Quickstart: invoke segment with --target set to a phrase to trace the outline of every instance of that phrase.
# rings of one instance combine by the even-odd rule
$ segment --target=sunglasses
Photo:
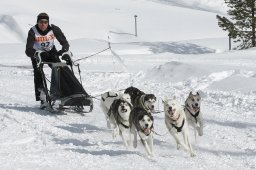
[[[39,24],[48,24],[48,21],[45,21],[41,20],[40,19]]]

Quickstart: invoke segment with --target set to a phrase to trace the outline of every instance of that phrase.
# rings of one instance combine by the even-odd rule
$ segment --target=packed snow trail
[[[26,167],[26,169],[32,169],[36,167],[52,169],[83,169],[87,168],[92,169],[97,169],[103,167],[107,169],[119,169],[122,167],[127,167],[124,169],[144,168],[145,163],[151,169],[170,169],[170,164],[164,163],[172,161],[171,166],[174,167],[198,169],[251,169],[255,168],[255,136],[256,132],[255,117],[255,92],[248,93],[226,92],[205,89],[201,92],[203,96],[202,109],[205,120],[205,132],[203,137],[197,137],[196,143],[191,130],[191,137],[193,142],[193,146],[197,154],[197,158],[190,158],[189,154],[183,150],[177,151],[173,139],[167,130],[164,124],[164,117],[163,113],[155,114],[155,131],[166,135],[162,136],[155,135],[155,156],[148,159],[143,148],[140,144],[136,149],[131,148],[127,150],[122,143],[121,138],[112,139],[112,133],[106,126],[104,115],[100,109],[98,100],[94,100],[94,111],[83,116],[72,113],[65,115],[55,115],[43,110],[38,109],[38,103],[34,101],[33,81],[32,70],[21,66],[16,68],[1,66],[0,71],[1,79],[0,88],[10,87],[1,93],[0,108],[1,115],[0,144],[2,147],[0,161],[3,169],[7,169],[11,166],[9,160],[12,159],[12,168]],[[84,70],[85,90],[94,94],[99,94],[108,89],[113,89],[117,90],[129,86],[132,78],[133,85],[141,89],[146,92],[156,94],[158,101],[158,110],[163,110],[160,97],[176,95],[181,101],[184,101],[189,91],[196,82],[198,85],[207,83],[212,84],[210,80],[204,81],[200,78],[186,84],[179,82],[175,83],[159,81],[155,82],[147,78],[145,72],[133,73],[112,73],[88,72]],[[212,79],[213,72],[207,76]],[[109,162],[114,162],[114,166],[109,164]],[[219,77],[214,80],[222,80]],[[136,163],[131,165],[131,161]]]

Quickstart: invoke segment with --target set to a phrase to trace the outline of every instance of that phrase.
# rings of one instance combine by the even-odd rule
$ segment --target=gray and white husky
[[[156,100],[156,96],[153,94],[146,94],[142,91],[135,87],[131,86],[132,87],[128,87],[124,92],[124,94],[129,94],[129,95],[131,98],[131,102],[133,106],[134,107],[138,107],[142,108],[148,112],[153,113],[155,110]]]
[[[195,138],[196,136],[196,131],[200,137],[201,136],[203,135],[203,118],[202,113],[200,108],[201,106],[201,97],[199,93],[197,92],[190,92],[188,97],[187,98],[185,102],[185,108],[184,108],[187,120],[188,120],[188,124],[192,126],[195,130]]]

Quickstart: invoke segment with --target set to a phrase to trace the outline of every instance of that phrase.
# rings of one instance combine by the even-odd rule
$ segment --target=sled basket
[[[85,106],[89,106],[91,107],[90,111],[92,108],[93,102],[91,98],[84,89],[82,85],[71,70],[67,65],[66,63],[60,63],[62,62],[58,63],[53,63],[51,64],[52,70],[51,78],[50,91],[50,96],[52,101],[60,100],[61,101],[60,105],[63,106],[77,106],[81,107]]]
[[[83,94],[74,94],[76,95],[72,95],[61,99],[61,105],[66,106],[90,106],[92,102],[92,99],[87,96]]]

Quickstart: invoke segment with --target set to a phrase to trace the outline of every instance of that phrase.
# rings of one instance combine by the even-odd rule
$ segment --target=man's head
[[[37,17],[37,22],[38,26],[41,31],[45,31],[48,27],[49,23],[49,17],[47,13],[40,13]]]

